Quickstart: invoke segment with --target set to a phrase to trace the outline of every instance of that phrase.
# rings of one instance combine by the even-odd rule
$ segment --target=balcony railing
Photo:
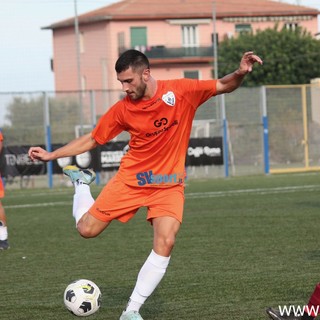
[[[134,48],[141,51],[150,59],[167,59],[191,57],[213,57],[213,46],[207,47],[188,47],[170,48],[163,46],[155,46],[149,47],[142,46]],[[120,50],[122,52],[126,50]]]

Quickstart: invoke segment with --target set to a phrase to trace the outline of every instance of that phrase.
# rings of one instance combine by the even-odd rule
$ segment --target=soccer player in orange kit
[[[154,232],[153,249],[139,272],[136,284],[128,303],[119,320],[143,320],[139,312],[140,308],[155,289],[165,274],[182,220],[184,200],[184,174],[185,160],[193,119],[198,107],[210,98],[216,95],[231,92],[238,88],[255,63],[262,64],[262,60],[252,52],[247,52],[243,55],[238,70],[219,79],[207,80],[182,79],[161,81],[152,78],[148,59],[144,54],[136,50],[128,50],[119,57],[115,66],[118,80],[127,96],[112,106],[101,118],[92,132],[76,139],[54,151],[48,152],[40,147],[30,147],[29,157],[34,160],[50,161],[59,158],[77,155],[106,143],[123,131],[130,132],[129,152],[122,158],[118,173],[108,182],[95,201],[91,195],[89,185],[96,177],[92,170],[81,170],[74,166],[68,166],[63,169],[65,175],[69,176],[75,187],[73,206],[73,215],[76,221],[78,232],[85,238],[97,237],[115,219],[123,222],[128,222],[141,207],[148,207],[147,220],[151,222]]]
[[[1,177],[0,178],[0,250],[5,250],[9,249],[8,237],[7,224],[5,212],[4,208],[1,201],[5,194],[4,186]],[[0,132],[0,154],[3,150],[3,135],[1,131]]]

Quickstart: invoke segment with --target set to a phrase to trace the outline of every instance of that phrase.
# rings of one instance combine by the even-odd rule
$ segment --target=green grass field
[[[320,225],[320,179],[318,173],[302,174],[245,177],[224,179],[189,181],[187,187],[184,219],[166,276],[141,310],[142,316],[147,320],[167,320],[190,319],[213,320],[217,319],[250,320],[267,319],[265,307],[287,304],[305,304],[319,279],[320,245],[318,240]],[[117,320],[133,288],[138,271],[151,250],[152,240],[152,229],[145,219],[145,210],[139,211],[136,217],[127,224],[113,222],[109,228],[97,238],[88,240],[82,239],[77,233],[71,213],[73,188],[64,189],[8,190],[4,200],[9,226],[10,250],[0,252],[0,320],[76,319],[63,306],[63,292],[70,282],[79,278],[91,279],[99,285],[103,295],[103,303],[100,311],[88,319]],[[100,189],[95,186],[92,194],[97,195]]]

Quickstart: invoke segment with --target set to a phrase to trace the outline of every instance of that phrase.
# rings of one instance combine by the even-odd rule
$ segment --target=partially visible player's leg
[[[1,200],[4,196],[4,188],[1,177],[0,178],[0,250],[4,250],[9,249],[8,236],[7,223],[5,211],[3,206]]]
[[[170,216],[163,216],[165,217],[154,218],[152,222],[153,222],[154,234],[153,245],[153,249],[158,255],[168,257],[170,256],[175,243],[176,236],[180,228],[181,222],[174,218]]]
[[[310,297],[308,304],[305,310],[305,316],[306,314],[310,317],[301,318],[304,320],[306,319],[311,320],[317,317],[320,313],[320,283],[318,283],[315,287],[315,288],[311,296]]]
[[[136,284],[125,310],[119,320],[135,319],[140,320],[142,319],[139,314],[139,310],[146,300],[154,291],[164,276],[170,261],[171,253],[175,243],[176,236],[180,228],[182,219],[184,198],[183,193],[183,188],[178,186],[169,190],[164,190],[155,195],[149,206],[148,219],[152,221],[154,232],[153,249],[141,269],[138,275]]]
[[[164,276],[170,260],[170,255],[169,257],[161,256],[157,254],[152,250],[150,254],[140,270],[137,279],[135,287],[131,295],[127,305],[120,318],[120,320],[144,320],[139,313],[141,307],[149,296],[151,295],[158,285]]]
[[[8,232],[6,222],[6,217],[3,206],[0,198],[0,250],[4,250],[9,249],[8,236]]]
[[[308,305],[304,307],[304,311],[303,315],[296,315],[296,313],[294,310],[290,310],[289,314],[286,314],[282,312],[280,312],[280,309],[276,308],[272,308],[270,307],[266,309],[267,314],[269,315],[271,319],[276,320],[312,320],[316,318],[320,313],[320,283],[318,283],[315,288],[309,300]]]
[[[96,237],[98,235],[108,226],[110,222],[105,222],[98,219],[94,217],[88,212],[94,203],[94,200],[91,194],[90,187],[89,185],[95,180],[95,173],[91,170],[84,170],[80,169],[75,166],[68,166],[63,169],[64,174],[69,177],[73,184],[75,188],[75,192],[73,202],[73,215],[75,219],[76,223],[77,229],[81,236],[88,238]]]
[[[101,232],[107,228],[111,221],[102,221],[96,218],[88,212],[86,212],[81,218],[78,223],[77,225],[77,229],[81,236],[85,238],[92,238],[98,236]]]
[[[170,261],[171,253],[175,243],[176,236],[180,227],[180,221],[179,221],[172,217],[159,217],[152,220],[154,231],[154,244],[153,249],[141,269],[138,275],[135,287],[131,295],[126,309],[120,319],[121,320],[132,319],[126,315],[130,316],[132,313],[137,318],[131,318],[134,319],[142,319],[138,313],[141,307],[149,296],[152,294],[164,276]]]
[[[68,176],[75,187],[75,191],[73,205],[73,215],[75,219],[77,225],[82,216],[87,212],[94,202],[90,189],[89,185],[94,181],[96,176],[94,172],[91,170],[86,169],[86,170],[79,169],[77,166],[70,165],[63,168],[64,175]]]
[[[131,295],[126,308],[121,315],[120,320],[144,320],[139,313],[141,307],[149,296],[153,293],[165,274],[170,261],[170,256],[161,256],[156,253],[153,249],[150,254],[141,269],[138,275],[135,287]]]

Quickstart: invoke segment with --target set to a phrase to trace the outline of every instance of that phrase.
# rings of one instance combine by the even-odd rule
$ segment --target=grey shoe
[[[63,168],[63,173],[70,178],[73,184],[76,183],[83,183],[88,185],[92,183],[95,179],[96,175],[94,171],[89,169],[80,169],[74,165],[70,165]]]
[[[0,250],[6,250],[10,248],[8,241],[9,240],[0,240]]]
[[[266,313],[268,314],[271,319],[276,320],[300,320],[303,318],[300,316],[295,315],[292,311],[289,314],[285,313],[282,314],[279,309],[269,307],[269,308],[266,309]]]
[[[143,320],[143,319],[139,313],[140,312],[134,311],[131,311],[127,312],[123,312],[119,320]]]

